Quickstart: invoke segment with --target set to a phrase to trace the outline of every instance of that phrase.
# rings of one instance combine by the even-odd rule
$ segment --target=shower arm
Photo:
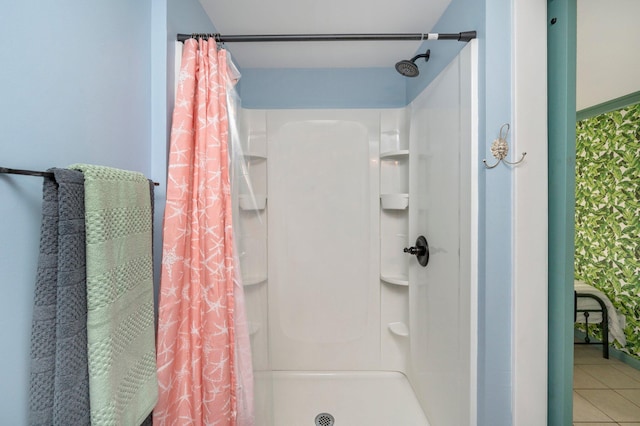
[[[425,61],[428,61],[430,57],[430,50],[427,50],[427,52],[423,54],[419,54],[415,56],[411,59],[408,61],[413,62],[420,58],[425,58]]]
[[[463,42],[468,42],[477,36],[476,31],[466,31],[458,33],[409,33],[365,34],[282,34],[260,35],[223,35],[219,33],[204,33],[182,34],[177,34],[177,41],[182,42],[192,38],[213,38],[220,43],[249,42],[289,42],[312,41],[373,41],[382,40],[393,41],[416,40],[451,40]]]

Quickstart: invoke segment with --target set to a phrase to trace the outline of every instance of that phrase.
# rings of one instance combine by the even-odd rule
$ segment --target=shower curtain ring
[[[220,33],[219,33],[212,34],[212,35],[216,43],[218,49],[223,49],[225,44],[224,43],[221,38],[221,34]]]
[[[493,141],[490,149],[492,154],[497,160],[495,164],[491,165],[488,164],[486,159],[482,159],[484,164],[487,169],[493,169],[501,162],[511,165],[516,165],[521,163],[524,159],[527,153],[523,151],[521,159],[515,162],[512,162],[505,160],[509,150],[508,144],[506,140],[510,127],[508,123],[504,123],[499,132],[499,137]]]

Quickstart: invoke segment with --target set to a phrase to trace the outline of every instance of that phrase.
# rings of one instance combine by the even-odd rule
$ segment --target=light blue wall
[[[512,396],[512,339],[512,222],[511,199],[513,169],[502,165],[490,170],[481,167],[480,220],[480,270],[479,295],[480,299],[479,314],[479,351],[478,355],[479,379],[478,391],[479,425],[507,426],[512,424],[511,402]],[[511,92],[511,0],[486,0],[486,25],[484,45],[484,53],[481,57],[484,64],[484,92],[481,98],[481,119],[484,124],[480,131],[480,157],[492,160],[489,147],[496,138],[503,123],[512,123]]]
[[[53,2],[27,1],[3,2],[0,8],[0,55],[2,62],[0,73],[0,165],[6,167],[43,170],[53,166],[63,167],[76,162],[92,163],[139,171],[149,176],[151,171],[150,142],[151,127],[150,42],[151,0],[92,0],[58,0]],[[0,370],[0,425],[27,425],[29,345],[34,283],[38,253],[42,179],[35,177],[0,175],[0,322],[0,340],[2,347]]]
[[[399,75],[394,68],[384,68],[314,69],[242,69],[242,77],[239,85],[243,107],[248,109],[333,108],[397,108],[406,106],[405,85],[405,78]]]

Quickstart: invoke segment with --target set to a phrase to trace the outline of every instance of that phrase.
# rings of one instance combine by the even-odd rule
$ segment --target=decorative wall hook
[[[509,147],[506,139],[509,132],[510,127],[508,123],[506,123],[500,128],[499,137],[493,141],[490,149],[492,154],[498,161],[493,165],[488,165],[487,160],[483,158],[483,162],[486,168],[491,169],[495,168],[500,162],[503,162],[510,165],[516,165],[522,162],[527,153],[523,152],[520,160],[515,162],[510,162],[505,159],[509,151]]]

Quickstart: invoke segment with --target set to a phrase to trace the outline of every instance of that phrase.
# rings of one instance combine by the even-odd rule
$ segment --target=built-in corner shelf
[[[260,211],[265,209],[267,199],[266,195],[262,194],[241,194],[239,197],[239,205],[241,210],[248,211]]]
[[[392,127],[386,131],[381,131],[380,138],[379,164],[380,228],[380,281],[382,302],[385,306],[382,326],[388,327],[389,333],[384,339],[393,339],[396,345],[409,338],[408,316],[409,300],[409,258],[402,248],[407,247],[409,224],[410,161],[409,138],[408,129],[403,121],[385,123],[384,128]]]
[[[251,152],[243,154],[243,157],[248,161],[257,161],[266,160],[267,158],[267,156],[262,154],[256,153],[249,153]]]
[[[381,275],[380,279],[384,282],[394,285],[401,286],[407,286],[409,285],[409,281],[407,276],[395,276]]]
[[[393,151],[388,151],[380,154],[380,159],[383,160],[399,160],[406,159],[409,155],[409,150],[395,150]]]
[[[405,193],[399,193],[395,194],[380,194],[382,209],[389,210],[404,210],[408,207],[409,203],[409,194]]]
[[[267,280],[267,276],[264,276],[261,275],[257,276],[247,276],[242,278],[242,282],[245,287],[258,285],[266,282]]]
[[[408,337],[409,335],[409,329],[407,325],[403,322],[393,322],[388,324],[388,327],[391,332],[396,335],[403,337]]]

